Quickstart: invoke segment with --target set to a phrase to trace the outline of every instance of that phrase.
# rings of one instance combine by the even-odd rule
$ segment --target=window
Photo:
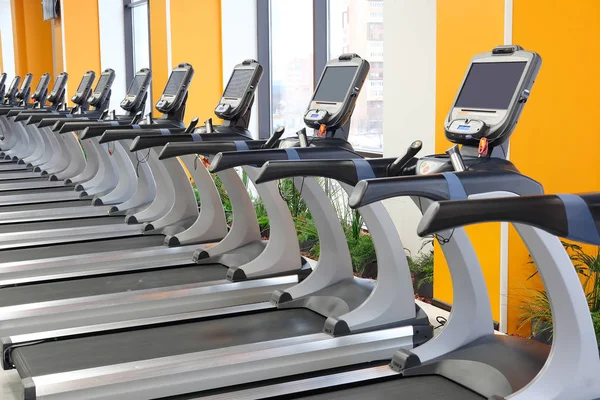
[[[129,0],[124,0],[125,8],[125,16],[126,42],[130,45],[126,48],[127,68],[127,82],[129,83],[137,71],[143,68],[150,68],[150,50],[148,0],[135,1]],[[149,89],[145,112],[147,114],[153,111],[152,97]]]
[[[271,74],[272,78],[271,101],[273,128],[282,125],[286,128],[285,136],[292,136],[297,131],[305,127],[303,116],[313,91],[313,0],[271,0]]]
[[[383,1],[331,0],[329,4],[329,54],[331,59],[343,53],[356,53],[370,62],[370,72],[357,101],[351,124],[349,140],[356,149],[374,152],[383,152],[383,93],[384,87],[383,72],[384,68],[383,51]]]

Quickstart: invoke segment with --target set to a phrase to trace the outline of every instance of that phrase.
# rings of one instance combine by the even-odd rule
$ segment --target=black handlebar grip
[[[388,173],[389,176],[397,176],[401,174],[404,168],[410,161],[422,148],[422,141],[418,140],[412,143],[407,150],[404,156],[400,157],[393,162],[390,166]]]
[[[209,141],[205,142],[185,143],[169,143],[164,147],[159,155],[159,159],[163,159],[190,154],[194,154],[213,155],[224,152],[237,152],[237,146],[235,141]],[[248,141],[244,143],[249,149],[253,150],[262,148],[264,141],[258,140],[256,141]]]
[[[183,142],[188,143],[193,141],[190,135],[185,135],[181,134],[177,135],[158,135],[154,134],[139,136],[134,139],[130,147],[130,151],[136,151],[150,148],[160,146],[164,146],[172,142]]]
[[[279,126],[274,132],[273,134],[267,141],[264,145],[264,148],[267,149],[273,148],[275,144],[281,137],[284,133],[285,131],[285,127],[283,126]]]

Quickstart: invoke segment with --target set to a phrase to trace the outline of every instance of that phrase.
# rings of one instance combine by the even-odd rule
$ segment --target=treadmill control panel
[[[34,101],[36,101],[40,100],[40,96],[45,96],[50,80],[50,74],[46,73],[44,73],[41,77],[35,90],[31,97]]]
[[[183,102],[194,74],[194,68],[189,64],[183,63],[175,67],[171,73],[166,86],[159,100],[156,105],[156,109],[162,113],[167,114],[179,108]]]
[[[331,60],[327,63],[317,85],[304,117],[304,121],[308,127],[319,130],[320,134],[326,134],[321,130],[325,126],[327,132],[334,132],[346,124],[352,114],[356,101],[370,68],[369,63],[356,54],[343,54],[339,58]]]
[[[11,83],[4,97],[3,104],[12,104],[15,100],[16,94],[18,90],[18,86],[20,82],[21,78],[20,76],[15,76],[11,82]]]
[[[26,74],[21,84],[21,86],[19,90],[16,95],[17,99],[23,101],[29,96],[31,81],[32,83],[33,76],[31,73],[27,73],[29,74]]]
[[[96,76],[95,72],[90,70],[85,73],[82,78],[74,96],[72,96],[71,101],[76,104],[83,104],[87,99],[90,95],[92,86]]]
[[[527,100],[536,77],[541,65],[541,57],[536,53],[524,50],[519,45],[497,47],[491,52],[480,54],[473,58],[464,78],[444,125],[446,137],[450,142],[476,147],[482,138],[486,138],[490,148],[504,143],[510,136]]]
[[[7,78],[7,74],[5,73],[0,73],[0,93],[4,93],[6,80]]]
[[[54,85],[48,97],[48,101],[53,104],[61,103],[64,99],[64,92],[68,78],[68,73],[62,71],[55,80]]]
[[[248,59],[235,66],[232,74],[227,84],[223,94],[217,106],[214,111],[216,116],[225,120],[234,120],[243,116],[251,106],[253,102],[255,93],[263,73],[263,67],[255,60]]]
[[[102,72],[98,81],[92,93],[87,100],[90,105],[95,107],[100,106],[104,103],[106,99],[109,95],[111,88],[115,78],[115,71],[111,69],[107,69]]]
[[[124,110],[136,112],[142,109],[145,105],[145,98],[152,79],[152,75],[150,69],[144,68],[137,72],[130,84],[125,98],[121,101],[120,105]]]

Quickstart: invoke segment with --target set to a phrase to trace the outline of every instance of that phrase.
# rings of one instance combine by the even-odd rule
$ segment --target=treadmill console
[[[423,157],[416,161],[415,170],[416,175],[426,175],[457,170],[457,164],[465,169],[478,168],[487,168],[486,163],[493,159],[498,165],[503,164],[497,158],[506,158],[506,152],[498,152],[492,158],[492,149],[507,141],[513,132],[527,99],[541,65],[541,58],[538,54],[524,50],[519,46],[500,46],[489,52],[477,55],[473,58],[449,113],[444,123],[445,135],[450,142],[463,145],[459,152],[456,147],[451,149],[446,154]]]
[[[115,78],[115,71],[109,68],[109,69],[104,70],[101,74],[97,84],[92,93],[86,101],[92,106],[97,107],[102,105],[110,94],[110,91]]]
[[[15,101],[16,94],[18,90],[18,86],[20,82],[21,78],[20,76],[15,76],[11,82],[10,86],[6,92],[3,100],[3,104],[8,105],[12,105]]]
[[[146,97],[146,95],[152,79],[152,75],[150,70],[146,68],[143,68],[136,73],[128,88],[125,99],[121,101],[120,105],[124,110],[129,111],[139,110],[143,107]]]
[[[40,79],[33,94],[31,96],[32,100],[36,102],[40,101],[42,98],[46,96],[48,87],[50,80],[50,74],[46,73],[44,73],[40,78]]]
[[[355,54],[343,54],[337,59],[332,60],[327,63],[318,83],[315,91],[304,117],[304,121],[308,127],[318,130],[322,125],[326,126],[327,132],[334,132],[339,128],[346,124],[352,114],[358,95],[368,74],[370,66],[368,62]]]
[[[169,79],[160,99],[159,100],[156,105],[157,110],[164,114],[168,114],[178,109],[182,104],[186,96],[190,84],[194,74],[194,68],[189,64],[183,63],[175,67],[171,73]]]
[[[223,95],[214,111],[216,116],[225,120],[235,120],[243,116],[251,106],[253,102],[255,92],[262,76],[263,70],[262,66],[256,60],[245,60],[240,64],[236,65],[224,91]]]
[[[22,102],[26,102],[30,92],[30,88],[33,76],[31,73],[27,73],[21,82],[21,86],[19,90],[16,95],[17,100],[21,101]]]
[[[68,73],[62,71],[55,80],[54,85],[48,97],[48,101],[53,104],[57,104],[61,103],[64,99],[64,93],[66,84],[68,80]]]
[[[541,59],[539,55],[533,52],[523,50],[519,45],[497,47],[493,51],[477,55],[473,58],[464,78],[444,125],[446,138],[454,143],[472,146],[479,146],[481,138],[485,138],[489,144],[490,149],[503,143],[510,137],[527,100],[536,77],[541,66]]]
[[[7,78],[7,74],[5,73],[0,73],[0,99],[2,99],[4,98],[5,90],[5,83]]]
[[[92,85],[95,79],[96,75],[94,71],[87,71],[84,75],[78,87],[74,96],[72,96],[71,101],[76,104],[83,104],[89,96],[91,91]]]

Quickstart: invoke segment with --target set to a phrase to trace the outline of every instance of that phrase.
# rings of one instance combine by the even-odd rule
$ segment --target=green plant
[[[600,339],[600,247],[596,249],[594,254],[587,254],[582,247],[576,244],[562,242],[563,246],[568,253],[571,260],[576,271],[582,278],[582,285],[585,291],[592,318],[597,339]],[[551,308],[547,294],[545,290],[531,289],[526,289],[531,293],[520,307],[521,311],[518,328],[520,328],[527,324],[531,323],[531,331],[534,336],[538,336],[546,334],[551,338],[553,333]],[[527,278],[529,280],[538,274],[537,270]],[[534,262],[530,257],[529,264],[534,264]]]
[[[434,269],[434,259],[433,250],[427,250],[429,251],[419,252],[416,257],[407,256],[410,271],[414,274],[419,277],[416,283],[416,288],[420,288],[424,283],[433,283]]]
[[[433,283],[434,271],[434,254],[432,244],[433,246],[433,237],[427,237],[422,243],[417,255],[413,257],[408,249],[404,249],[408,252],[407,259],[410,271],[419,279],[416,282],[416,290],[426,283]],[[424,251],[427,246],[429,248]]]
[[[600,349],[600,311],[593,311],[592,314],[592,319],[597,340],[598,346]]]

